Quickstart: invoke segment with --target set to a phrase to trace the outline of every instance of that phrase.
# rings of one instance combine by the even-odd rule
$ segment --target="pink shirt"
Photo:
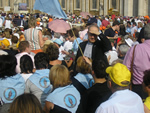
[[[102,26],[108,27],[106,26],[110,25],[110,22],[106,20],[103,20],[102,22]]]
[[[83,30],[80,34],[80,37],[82,41],[85,35],[88,31],[88,29]]]
[[[132,80],[133,84],[142,84],[143,80],[144,73],[142,73],[146,70],[150,69],[150,40],[145,40],[145,42],[141,44],[139,44],[136,46],[134,56],[135,54],[133,65],[133,78]],[[133,52],[133,48],[135,47],[132,47],[127,53],[123,62],[123,64],[124,64],[128,67],[129,71],[131,68],[131,64]]]
[[[15,56],[17,60],[16,73],[20,73],[21,72],[20,65],[20,58],[24,55],[29,55],[31,58],[33,62],[33,67],[34,65],[34,56],[31,55],[26,52],[21,52],[23,53],[19,53],[16,55]]]

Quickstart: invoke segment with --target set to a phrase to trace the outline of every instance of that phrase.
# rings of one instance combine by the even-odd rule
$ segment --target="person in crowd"
[[[69,41],[73,43],[73,49],[72,47],[74,54],[75,56],[77,53],[78,48],[78,44],[81,44],[79,43],[84,42],[80,39],[79,35],[79,31],[75,28],[71,29],[73,30],[70,30],[67,32],[68,34]],[[73,32],[74,32],[74,33],[73,34]],[[74,37],[74,35],[75,35],[75,36]]]
[[[131,36],[133,36],[133,35],[138,29],[137,24],[136,26],[136,22],[133,22],[132,25],[131,32]]]
[[[81,54],[83,53],[84,56],[89,58],[94,59],[100,60],[100,59],[105,61],[106,64],[108,64],[108,62],[106,56],[105,57],[104,53],[112,49],[110,42],[106,36],[101,33],[100,35],[99,28],[97,27],[98,26],[93,24],[89,26],[88,31],[88,41],[87,41],[80,43],[80,46],[81,50],[79,49],[78,49],[75,62],[76,62],[79,57],[83,55]],[[82,50],[82,52],[80,51]]]
[[[106,29],[104,33],[108,39],[113,40],[117,39],[118,38],[118,34],[116,34],[116,31],[119,31],[120,27],[120,23],[118,21],[114,21],[112,27],[108,29]]]
[[[69,52],[69,50],[72,50],[72,42],[70,42],[67,34],[66,34],[64,38],[65,38],[66,41],[65,42],[63,46],[65,51]]]
[[[21,20],[18,15],[17,13],[15,16],[15,17],[12,22],[13,22],[13,26],[16,27],[20,26],[21,24]]]
[[[145,113],[150,113],[150,104],[149,106],[150,95],[149,97],[150,93],[149,95],[150,89],[149,91],[150,87],[149,89],[150,82],[150,78],[149,77],[150,73],[150,69],[149,69],[145,71],[144,70],[143,83],[143,89],[148,95],[149,96],[145,98],[147,99],[142,100],[144,101],[144,109]]]
[[[4,27],[5,25],[5,30],[7,28],[11,29],[11,26],[12,22],[9,17],[6,17],[4,22],[3,25]]]
[[[144,31],[145,42],[141,44],[136,45],[136,48],[135,46],[131,47],[129,51],[127,53],[124,59],[123,64],[125,64],[128,68],[129,70],[133,70],[132,81],[132,90],[138,94],[139,94],[142,99],[145,99],[147,95],[143,92],[142,85],[144,73],[143,73],[144,71],[149,69],[150,67],[150,50],[149,52],[150,46],[150,30],[149,32],[150,27],[150,23],[149,23],[145,26]],[[132,67],[131,69],[131,65],[133,65]],[[134,58],[133,56],[134,54]]]
[[[57,46],[55,44],[52,44],[48,45],[48,46],[46,50],[47,55],[48,53],[49,58],[50,62],[49,60],[49,64],[48,68],[51,69],[51,67],[57,64],[66,65],[64,66],[68,67],[66,61],[64,60],[58,60],[59,55],[59,51]]]
[[[10,113],[43,113],[43,111],[39,101],[35,95],[28,93],[24,94],[23,94],[17,97],[13,102],[10,107],[9,112]]]
[[[18,38],[17,36],[13,35],[11,39],[12,46],[11,44],[9,47],[10,48],[11,48],[15,50],[17,50]]]
[[[25,87],[25,82],[22,76],[21,75],[16,73],[15,70],[17,64],[17,60],[16,60],[15,56],[7,55],[1,55],[0,58],[0,66],[1,64],[0,73],[0,97],[5,104],[10,103],[12,103],[15,98],[20,95],[24,93]]]
[[[59,39],[57,38],[52,42],[58,47],[59,51],[59,55],[58,60],[64,60],[65,55],[61,53],[63,52],[60,51],[64,51],[64,47],[62,45],[63,42]]]
[[[76,70],[78,73],[76,76],[73,77],[79,82],[87,89],[91,87],[92,87],[92,86],[94,82],[93,78],[91,74],[92,73],[91,70],[92,72],[92,67],[87,63],[86,62],[83,57],[84,56],[80,56],[77,61]]]
[[[30,17],[29,22],[28,20],[28,25],[29,27],[26,31],[25,29],[25,33],[24,31],[26,41],[28,41],[31,48],[31,51],[32,49],[34,53],[35,52],[36,53],[43,47],[44,43],[42,36],[42,32],[39,30],[38,30],[35,28],[36,24],[36,19],[34,17]],[[37,51],[35,51],[33,50],[38,50]]]
[[[143,26],[142,22],[138,22],[138,28],[137,32],[139,32],[140,34],[140,32],[143,27]]]
[[[22,41],[19,43],[18,50],[20,53],[16,54],[15,56],[17,60],[16,73],[20,73],[21,72],[20,67],[20,58],[24,55],[29,55],[34,63],[34,59],[33,55],[30,54],[31,50],[30,46],[28,41]]]
[[[126,33],[131,34],[131,30],[132,26],[130,21],[127,21]]]
[[[59,112],[66,111],[63,113],[75,113],[80,102],[80,94],[76,88],[71,84],[70,75],[69,71],[68,70],[65,66],[61,65],[56,65],[52,67],[49,76],[49,78],[52,84],[54,89],[52,93],[49,94],[46,100],[44,109],[45,113],[53,112],[58,113],[59,110]]]
[[[127,44],[121,44],[120,46],[119,44],[118,51],[118,57],[123,60],[124,60],[124,58],[126,54],[130,48]]]
[[[78,108],[77,113],[95,113],[97,107],[103,102],[107,100],[112,93],[111,92],[107,85],[107,81],[106,79],[107,75],[105,71],[107,67],[105,63],[101,60],[94,60],[92,63],[92,74],[95,82],[92,87],[87,90],[81,98],[80,103]],[[87,59],[86,57],[86,61],[88,62]],[[88,63],[91,64],[91,62]]]
[[[97,20],[97,26],[100,28],[102,25],[102,23],[98,16],[95,16],[95,17]]]
[[[149,105],[150,99],[150,70],[147,70],[144,72],[143,83],[144,90],[147,94],[148,92],[148,97],[146,99],[144,103],[144,109],[145,113],[150,113],[150,103]]]
[[[109,75],[108,80],[108,86],[112,92],[113,93],[108,100],[99,105],[95,113],[124,113],[122,112],[129,113],[144,113],[144,109],[143,105],[142,100],[137,94],[132,91],[129,90],[131,79],[131,74],[127,67],[125,65],[118,63],[113,66],[108,67],[106,70],[106,71]]]
[[[104,16],[102,19],[102,26],[105,26],[105,29],[109,24],[110,26],[110,23],[107,18],[106,20]]]
[[[26,55],[24,55],[20,58],[20,62],[21,76],[24,78],[25,82],[26,82],[28,78],[32,75],[34,70],[32,69],[34,69],[33,66],[33,62],[30,56]]]
[[[40,102],[42,106],[43,107],[45,103],[45,100],[48,95],[52,90],[52,86],[48,77],[49,75],[49,68],[48,70],[49,59],[47,55],[47,54],[40,52],[36,54],[34,58],[35,60],[35,64],[36,70],[34,74],[30,76],[26,82],[25,94],[26,93],[30,93],[34,94],[37,97]]]

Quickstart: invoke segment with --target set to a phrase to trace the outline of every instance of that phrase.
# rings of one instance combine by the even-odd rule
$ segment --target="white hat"
[[[18,33],[14,33],[13,35],[17,37],[19,40],[20,37]]]

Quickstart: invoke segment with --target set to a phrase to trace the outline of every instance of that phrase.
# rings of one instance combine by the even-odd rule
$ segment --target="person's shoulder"
[[[80,46],[85,45],[89,42],[88,41],[84,41],[79,44],[82,45]]]

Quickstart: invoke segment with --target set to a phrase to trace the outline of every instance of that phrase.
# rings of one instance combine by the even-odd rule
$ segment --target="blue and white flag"
[[[62,9],[58,0],[36,0],[34,6],[33,10],[34,8],[34,10],[38,10],[42,12],[44,12],[52,16],[54,16],[58,18],[62,18],[66,19],[67,17],[67,16],[63,10]]]

